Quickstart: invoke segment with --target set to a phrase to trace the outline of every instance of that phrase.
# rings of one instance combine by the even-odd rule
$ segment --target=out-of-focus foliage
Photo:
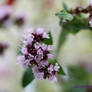
[[[80,66],[69,66],[68,69],[69,73],[68,71],[69,77],[69,79],[62,84],[64,89],[64,92],[90,92],[92,91],[88,91],[86,90],[90,89],[92,88],[88,88],[91,86],[90,81],[89,75],[90,77],[90,74],[92,78],[92,75],[87,72],[86,69]],[[64,84],[64,85],[63,86],[63,84]]]
[[[75,35],[76,34],[80,31],[82,30],[86,31],[84,30],[88,30],[92,31],[92,29],[89,24],[89,20],[85,18],[84,17],[84,16],[80,14],[72,16],[74,15],[71,14],[67,12],[69,11],[65,10],[64,10],[60,11],[60,12],[56,14],[59,18],[60,20],[61,32],[59,37],[58,46],[58,50],[59,52],[60,48],[63,44],[63,42],[64,44],[68,36],[68,34],[72,34],[71,33]]]
[[[21,28],[19,28],[13,24],[9,25],[6,29],[0,28],[0,40],[1,42],[4,41],[8,43],[9,45],[9,47],[5,53],[6,54],[2,57],[0,57],[0,62],[1,60],[0,67],[0,91],[9,92],[21,92],[25,91],[20,89],[23,89],[20,87],[21,83],[20,81],[21,79],[23,69],[20,69],[18,64],[15,63],[17,63],[16,50],[15,50],[18,44],[19,40],[20,39],[21,39],[25,31],[26,34],[26,29],[30,28],[31,27],[43,27],[46,29],[51,30],[53,38],[54,38],[54,47],[55,49],[57,44],[58,38],[58,36],[62,34],[62,39],[60,39],[60,43],[58,44],[61,44],[65,47],[62,50],[62,51],[59,49],[60,54],[58,55],[59,59],[59,62],[68,65],[68,64],[73,65],[77,64],[81,60],[89,60],[85,62],[91,62],[92,58],[92,41],[91,43],[92,37],[92,32],[91,32],[88,30],[84,30],[84,29],[76,35],[73,35],[73,33],[77,33],[77,31],[72,30],[70,30],[74,32],[68,34],[67,30],[62,31],[63,33],[59,32],[60,28],[58,24],[59,19],[55,15],[55,13],[59,12],[63,7],[61,4],[63,2],[68,5],[69,8],[74,8],[79,5],[82,5],[87,6],[90,0],[55,0],[53,8],[48,8],[48,4],[44,2],[47,0],[16,0],[16,1],[12,8],[14,9],[14,11],[13,15],[17,14],[15,13],[24,12],[27,16],[27,20],[25,25]],[[38,82],[32,85],[34,87],[31,87],[31,83],[28,87],[27,86],[25,92],[34,92],[33,88],[34,90],[35,88],[35,92],[65,92],[67,91],[60,91],[60,89],[64,89],[62,87],[63,84],[65,89],[68,91],[66,92],[85,92],[85,89],[80,89],[74,88],[75,84],[73,81],[67,82],[64,86],[63,82],[59,85],[56,84],[58,83],[54,83],[52,84],[47,81],[38,81]],[[0,5],[3,5],[6,0],[0,0]],[[92,76],[90,75],[88,80],[91,79],[90,82],[91,85],[92,83]],[[77,29],[81,25],[78,25],[78,27],[73,29]],[[84,79],[83,77],[85,76],[82,76],[83,80]],[[68,10],[67,8],[64,10]],[[35,86],[36,84],[37,86],[36,88]],[[63,30],[62,27],[61,30]],[[63,43],[67,42],[64,44]],[[79,60],[78,62],[76,61]],[[70,77],[69,80],[71,79]],[[69,25],[71,25],[70,23]],[[88,77],[87,75],[86,77]],[[82,84],[81,82],[80,84]],[[67,41],[66,40],[67,38]]]
[[[66,21],[71,21],[73,18],[73,16],[65,10],[61,10],[60,12],[56,14],[60,19],[62,21],[66,20],[64,21],[68,20]]]

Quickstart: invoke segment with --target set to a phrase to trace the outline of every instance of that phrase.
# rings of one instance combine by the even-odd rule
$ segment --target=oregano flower
[[[55,81],[57,80],[56,75],[58,72],[60,67],[58,63],[56,62],[53,64],[48,62],[49,59],[54,59],[53,54],[51,54],[52,46],[53,45],[48,45],[44,43],[45,38],[46,39],[49,39],[49,36],[46,32],[45,33],[43,28],[40,28],[36,29],[35,33],[33,30],[34,29],[31,29],[29,30],[27,35],[25,36],[25,40],[22,42],[24,43],[21,51],[23,55],[19,56],[18,58],[19,64],[23,67],[32,67],[32,70],[34,74],[35,78],[42,79],[40,80],[45,79],[47,79],[54,82]]]

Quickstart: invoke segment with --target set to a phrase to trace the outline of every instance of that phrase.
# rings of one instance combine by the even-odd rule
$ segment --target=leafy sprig
[[[60,20],[60,24],[59,22],[61,29],[61,30],[58,42],[57,51],[58,53],[60,50],[60,49],[66,41],[69,34],[71,34],[75,35],[82,30],[88,30],[92,31],[92,28],[89,23],[90,18],[92,18],[91,16],[92,14],[91,15],[92,7],[92,6],[89,5],[89,6],[85,8],[79,7],[75,8],[74,10],[72,9],[70,10],[65,7],[67,7],[64,3],[64,9],[60,11],[60,12],[56,14],[59,18]],[[83,14],[82,16],[83,12],[85,14],[89,13],[89,16],[87,17],[86,18]]]

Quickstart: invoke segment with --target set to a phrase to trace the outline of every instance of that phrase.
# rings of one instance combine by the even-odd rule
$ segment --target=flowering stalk
[[[22,51],[21,51],[23,55],[19,56],[18,59],[20,65],[22,65],[22,67],[32,67],[32,70],[34,74],[35,78],[42,79],[40,80],[44,79],[47,79],[54,82],[54,81],[58,80],[56,79],[56,75],[60,70],[61,69],[59,64],[54,60],[52,59],[54,59],[53,56],[50,51],[52,50],[52,46],[44,43],[44,40],[49,39],[49,35],[45,32],[44,31],[42,28],[38,28],[34,33],[32,28],[31,30],[30,28],[29,33],[25,38],[25,41],[23,42],[24,44],[22,48]]]

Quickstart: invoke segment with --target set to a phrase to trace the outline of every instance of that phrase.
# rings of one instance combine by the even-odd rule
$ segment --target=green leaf
[[[25,72],[24,73],[22,80],[22,85],[24,89],[29,83],[30,83],[34,80],[34,76],[32,72],[32,69],[31,68],[27,68]]]
[[[92,31],[92,29],[89,24],[89,21],[86,19],[84,19],[80,17],[76,16],[73,20],[66,23],[60,24],[63,28],[64,29],[68,31],[69,33],[76,34],[80,31],[82,30],[86,31],[84,30],[88,29]],[[62,20],[61,19],[61,21],[62,21]]]
[[[60,68],[59,69],[58,74],[62,75],[66,75],[65,74],[60,64],[59,63]]]
[[[49,36],[48,40],[46,37],[43,42],[48,45],[52,45],[53,43],[53,41],[52,36],[50,31],[48,34]]]
[[[61,10],[60,12],[56,14],[61,20],[66,20],[71,21],[73,18],[73,16],[65,10]]]
[[[49,59],[48,62],[54,65],[56,64],[57,60],[53,59]]]

